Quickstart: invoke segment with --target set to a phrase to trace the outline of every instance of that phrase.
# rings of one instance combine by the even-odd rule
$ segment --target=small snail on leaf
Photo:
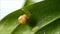
[[[24,13],[25,11],[25,14],[24,14],[19,17],[18,18],[18,22],[22,24],[26,24],[28,19],[30,18],[31,14],[26,8],[25,10],[23,9],[22,9]]]
[[[30,17],[26,14],[21,15],[18,19],[19,23],[23,24],[27,24],[26,23],[29,18]]]

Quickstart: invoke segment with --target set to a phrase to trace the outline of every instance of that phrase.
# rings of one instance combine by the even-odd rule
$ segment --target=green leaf
[[[56,28],[55,29],[57,30],[58,33],[60,31],[59,28],[60,28],[59,21],[60,19],[56,21],[56,23],[54,22],[56,19],[60,18],[60,4],[59,4],[60,3],[59,1],[60,1],[60,0],[45,0],[46,1],[39,2],[34,4],[33,4],[29,6],[27,6],[23,8],[15,11],[16,11],[8,15],[3,20],[1,20],[1,22],[0,22],[0,34],[34,34],[35,32],[36,34],[41,34],[39,32],[42,32],[43,33],[43,30],[45,32],[45,30],[44,29],[47,29],[47,34],[50,34],[50,33],[52,34],[55,34],[55,33],[51,33],[51,31],[49,32],[50,29],[48,29],[50,26],[54,32],[54,28],[53,27],[55,27],[54,25],[56,24]],[[27,20],[27,24],[21,24],[18,22],[18,18],[21,15],[26,13],[30,15],[31,14],[31,16],[30,16],[29,20]],[[52,25],[49,24],[53,23]],[[56,24],[58,22],[58,24]],[[22,9],[24,9],[22,10]],[[30,13],[30,14],[29,14]],[[51,26],[52,26],[52,27]],[[59,28],[58,28],[59,27]],[[56,31],[55,32],[56,32]]]
[[[10,34],[19,24],[17,20],[17,19],[19,16],[20,15],[24,13],[20,10],[18,10],[8,15],[2,20],[1,19],[0,26],[0,34]],[[18,11],[18,12],[17,13],[17,11]]]
[[[44,0],[39,0],[36,2],[35,2],[36,0],[35,1],[33,0],[26,0],[24,6],[24,7],[27,6],[32,5],[32,4],[43,1]]]
[[[60,18],[56,20],[42,28],[34,34],[60,34]]]
[[[47,25],[57,19],[60,18],[60,9],[59,5],[60,7],[59,0],[45,0],[47,1],[40,2],[35,4],[25,8],[29,10],[27,11],[30,11],[31,15],[32,13],[31,18],[37,21],[36,25],[32,30],[36,32],[37,31],[46,25]]]

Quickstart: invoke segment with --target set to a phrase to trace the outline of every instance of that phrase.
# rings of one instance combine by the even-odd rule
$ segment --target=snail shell
[[[22,24],[26,24],[27,20],[28,19],[29,19],[28,15],[26,14],[21,15],[18,19],[18,22]]]

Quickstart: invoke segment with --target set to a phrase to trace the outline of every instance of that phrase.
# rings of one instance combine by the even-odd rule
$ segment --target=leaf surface
[[[8,15],[3,20],[1,20],[1,22],[0,22],[0,34],[34,34],[35,33],[35,34],[40,34],[39,32],[43,33],[43,31],[45,32],[47,28],[47,34],[50,34],[51,33],[51,34],[55,34],[56,31],[54,32],[54,30],[57,30],[57,32],[60,32],[60,29],[59,28],[60,28],[60,25],[59,25],[59,20],[57,20],[58,19],[60,18],[60,4],[59,4],[60,2],[59,2],[60,0],[45,0],[46,1],[38,2],[38,3],[36,3],[29,6],[24,7],[24,8],[17,10],[14,12]],[[18,22],[18,17],[28,11],[29,12],[28,14],[31,13],[31,15],[30,17],[29,20],[27,20],[27,24],[21,24]],[[53,31],[52,33],[51,33],[51,31],[48,31],[52,29],[52,31]],[[54,29],[53,27],[57,27]],[[56,22],[53,21],[57,20]],[[58,22],[58,24],[56,24]],[[54,26],[56,24],[56,26]],[[21,10],[24,9],[24,10]],[[27,9],[27,11],[26,10]],[[52,24],[52,23],[54,23]],[[52,28],[50,29],[50,28]],[[49,29],[48,29],[49,28]],[[54,32],[54,33],[53,32]]]

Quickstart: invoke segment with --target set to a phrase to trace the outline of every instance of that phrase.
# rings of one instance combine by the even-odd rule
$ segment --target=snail
[[[24,14],[18,17],[18,22],[22,24],[26,24],[28,19],[29,19],[31,15],[30,11],[27,10],[29,9],[23,9],[21,10],[25,13]]]
[[[26,14],[21,15],[18,19],[18,22],[22,24],[26,24],[28,19],[29,19],[29,16]]]

